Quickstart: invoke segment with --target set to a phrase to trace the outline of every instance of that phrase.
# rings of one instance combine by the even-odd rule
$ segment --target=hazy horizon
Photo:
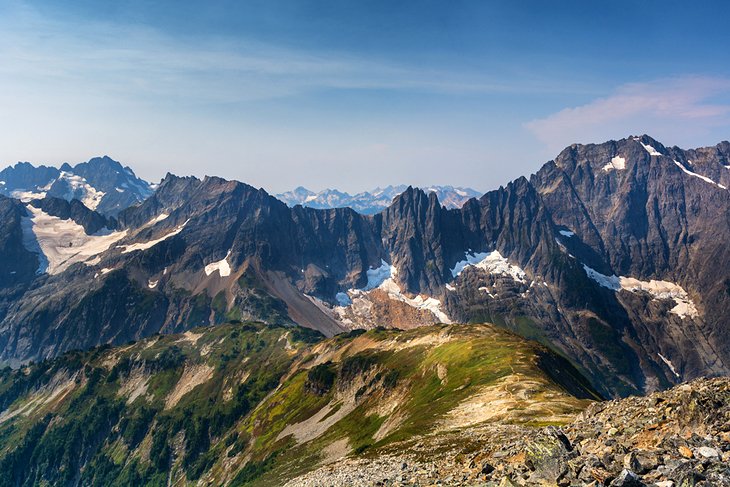
[[[142,178],[157,182],[167,171],[182,175],[213,175],[242,181],[275,194],[301,186],[317,191],[330,187],[353,193],[394,184],[466,186],[485,192],[532,173],[571,143],[593,143],[646,133],[671,146],[694,147],[713,145],[730,137],[730,67],[726,64],[730,34],[722,23],[728,8],[722,3],[613,2],[610,6],[567,1],[559,8],[538,2],[517,5],[488,2],[311,2],[158,2],[153,5],[133,0],[104,5],[83,0],[60,6],[47,0],[0,1],[0,165],[21,161],[59,166],[64,160],[73,164],[103,153],[131,167]]]

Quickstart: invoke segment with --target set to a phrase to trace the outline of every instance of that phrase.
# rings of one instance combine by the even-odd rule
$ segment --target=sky
[[[533,172],[571,143],[593,143],[646,133],[666,144],[688,148],[715,144],[730,137],[730,31],[726,24],[730,7],[726,2],[648,1],[487,1],[378,0],[118,1],[0,0],[0,166],[22,161],[51,165],[80,162],[104,154],[132,167],[143,178],[156,182],[169,171],[179,175],[214,175],[240,180],[276,193],[301,185],[317,191],[329,187],[355,192],[392,184],[468,186],[484,192]]]

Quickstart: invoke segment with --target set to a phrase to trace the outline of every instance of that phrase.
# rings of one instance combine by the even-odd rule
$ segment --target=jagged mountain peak
[[[110,216],[115,216],[122,210],[142,201],[152,193],[150,184],[136,176],[132,170],[107,156],[100,156],[73,166],[66,162],[58,168],[43,165],[36,167],[29,163],[19,163],[0,171],[0,193],[26,201],[50,196],[69,200],[78,199],[91,209]]]
[[[77,304],[90,288],[122,289],[135,304],[154,296],[155,307],[130,310],[136,336],[218,322],[230,312],[275,323],[296,323],[332,334],[351,327],[387,325],[405,327],[440,321],[494,321],[514,330],[525,330],[574,356],[606,393],[621,394],[655,388],[676,378],[657,354],[661,353],[683,377],[695,377],[702,370],[723,371],[728,358],[719,353],[725,334],[692,336],[696,351],[685,349],[676,330],[723,329],[717,311],[726,302],[723,269],[707,266],[706,255],[719,262],[726,258],[728,192],[707,191],[706,171],[717,169],[714,183],[728,177],[721,149],[680,150],[640,136],[600,144],[571,146],[529,179],[521,177],[458,208],[449,210],[433,187],[395,186],[378,190],[386,208],[371,217],[347,208],[327,209],[285,205],[262,189],[216,177],[197,178],[166,175],[153,196],[119,214],[115,243],[44,278],[3,319],[0,336],[4,359],[28,360],[56,353],[68,345],[85,346],[67,327],[81,325],[87,338],[98,325],[120,336],[112,314],[82,323],[78,316],[90,315],[89,303]],[[8,206],[7,226],[1,236],[20,260],[34,258],[20,237],[28,234],[28,221]],[[55,337],[64,337],[60,348],[43,340],[5,333],[48,319]],[[37,303],[50,294],[78,311],[49,317]],[[616,348],[612,356],[595,349],[605,336]],[[658,339],[651,332],[661,320],[670,336]],[[48,254],[68,255],[76,250],[47,248]],[[640,351],[626,348],[622,337],[629,335]],[[624,365],[615,360],[618,355],[628,357]],[[398,190],[392,199],[385,193]]]
[[[389,213],[398,212],[402,214],[406,213],[409,214],[418,215],[423,211],[433,206],[439,207],[438,196],[432,192],[428,193],[419,187],[408,186],[405,190],[394,198],[391,204],[385,211]]]
[[[573,144],[565,149],[552,161],[545,166],[548,167],[553,164],[562,171],[572,174],[579,170],[576,176],[605,184],[609,180],[630,181],[635,180],[642,185],[651,179],[655,181],[666,180],[682,173],[694,179],[691,184],[701,184],[700,181],[712,185],[715,189],[726,190],[730,185],[730,161],[730,144],[726,145],[722,143],[709,147],[685,150],[678,147],[668,147],[648,135],[628,137],[617,141],[613,140],[598,144]],[[545,172],[545,167],[540,172]]]

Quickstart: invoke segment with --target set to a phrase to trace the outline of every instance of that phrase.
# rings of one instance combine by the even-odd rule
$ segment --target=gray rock
[[[635,473],[630,470],[624,469],[619,475],[619,476],[612,480],[610,484],[611,487],[640,487],[645,485]]]

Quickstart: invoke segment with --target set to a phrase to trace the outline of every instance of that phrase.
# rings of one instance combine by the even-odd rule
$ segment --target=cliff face
[[[490,321],[559,350],[581,368],[604,394],[624,394],[662,389],[684,379],[730,372],[730,329],[725,311],[730,305],[730,208],[728,144],[688,151],[666,147],[646,136],[593,145],[569,147],[529,179],[521,178],[453,210],[441,206],[435,195],[409,187],[382,213],[367,217],[347,208],[321,210],[287,206],[262,190],[232,180],[167,176],[152,196],[110,219],[73,203],[48,198],[26,205],[4,198],[0,237],[9,251],[0,258],[1,286],[0,359],[12,364],[52,356],[69,349],[136,339],[158,332],[172,332],[231,319],[258,319],[274,325],[296,323],[332,335],[355,327],[409,327],[422,323]],[[35,275],[40,259],[51,260],[47,272]]]

